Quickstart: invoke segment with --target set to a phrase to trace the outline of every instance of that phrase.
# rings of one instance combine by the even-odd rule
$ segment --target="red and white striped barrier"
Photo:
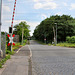
[[[13,27],[14,15],[15,14],[16,2],[18,0],[15,0],[13,12],[12,20],[11,27]]]

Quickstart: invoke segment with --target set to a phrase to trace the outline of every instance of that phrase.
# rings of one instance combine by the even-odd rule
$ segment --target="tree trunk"
[[[54,42],[56,46],[56,41],[55,30],[53,26],[54,38]]]

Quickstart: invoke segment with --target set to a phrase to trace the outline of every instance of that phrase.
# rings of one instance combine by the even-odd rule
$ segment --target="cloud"
[[[58,12],[54,15],[62,15],[62,13],[60,12]]]
[[[8,0],[8,2],[14,1],[12,0]]]
[[[31,29],[30,35],[32,36],[35,28],[37,28],[35,27],[41,23],[39,22],[28,22],[27,20],[27,24],[30,25],[30,31]]]
[[[39,0],[32,0],[35,2],[39,2]]]
[[[42,20],[47,18],[48,17],[44,14],[42,14],[42,18],[41,16]]]
[[[45,2],[46,1],[47,2],[52,1],[54,0],[32,0],[35,2]]]
[[[64,2],[63,4],[64,6],[68,6],[68,4]]]
[[[14,20],[13,25],[13,26],[20,23],[21,22],[26,20]],[[5,20],[5,24],[6,22],[8,25],[8,22],[11,27],[11,20]]]
[[[11,20],[5,20],[2,24],[2,30],[0,31],[4,31],[8,32],[9,30],[9,26],[11,26]],[[33,22],[27,21],[26,22],[30,27],[30,32],[31,30],[30,35],[32,36],[35,28],[38,24],[39,25],[40,22]],[[24,21],[26,20],[14,20],[14,25],[18,24],[23,21]]]
[[[75,9],[75,3],[72,3],[71,6],[70,10],[71,10]]]
[[[45,9],[55,9],[57,6],[57,4],[51,0],[45,0],[41,1],[37,0],[35,4],[34,3],[34,8],[37,9],[42,9],[40,8]]]
[[[43,7],[41,3],[36,3],[34,6],[35,9],[39,9]]]
[[[3,4],[2,9],[3,7],[3,11],[11,12],[11,10],[9,6],[4,6]]]

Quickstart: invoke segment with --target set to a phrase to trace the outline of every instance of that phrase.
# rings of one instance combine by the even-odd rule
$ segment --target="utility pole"
[[[0,0],[0,51],[1,49],[1,18],[2,6],[2,0]]]
[[[54,26],[53,28],[54,36],[54,41],[56,47],[56,42],[55,31]]]
[[[24,34],[23,24],[22,26],[22,46],[23,44],[23,32]]]
[[[56,45],[57,43],[57,23],[56,25]]]
[[[1,18],[2,6],[2,0],[0,0],[0,45],[1,57],[3,57],[3,51],[1,49]]]
[[[46,31],[44,35],[44,41],[46,45]]]

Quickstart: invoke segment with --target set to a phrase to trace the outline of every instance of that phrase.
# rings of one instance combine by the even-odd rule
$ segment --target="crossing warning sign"
[[[10,40],[8,44],[9,47],[12,43],[13,46],[15,46],[15,42],[14,44],[13,39],[15,35],[14,33],[11,38],[9,34],[6,36],[8,36]]]

